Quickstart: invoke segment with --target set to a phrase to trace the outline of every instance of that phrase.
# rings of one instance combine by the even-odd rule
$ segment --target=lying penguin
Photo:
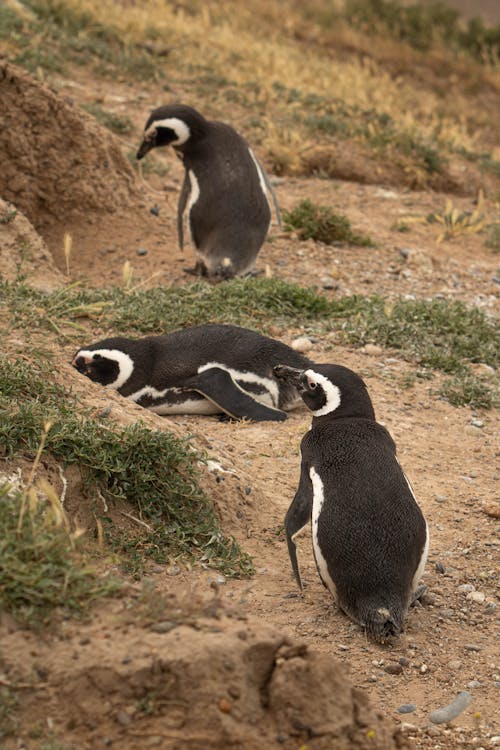
[[[302,589],[294,537],[312,517],[313,550],[319,575],[341,609],[378,641],[402,632],[408,607],[424,588],[418,586],[427,559],[429,539],[428,529],[409,482],[396,457],[396,447],[388,431],[376,422],[372,403],[363,380],[348,368],[335,365],[315,365],[303,370],[281,365],[274,368],[275,375],[290,387],[295,386],[313,415],[311,430],[303,438],[301,446],[302,461],[299,487],[286,515],[285,526],[289,554],[296,581]]]
[[[268,188],[277,207],[274,195],[264,172],[246,141],[230,126],[221,122],[209,121],[193,108],[179,103],[160,107],[153,111],[147,121],[142,142],[137,153],[137,159],[142,159],[152,148],[171,145],[184,162],[185,174],[178,205],[177,225],[179,245],[183,249],[183,216],[186,209],[191,236],[197,255],[194,273],[225,279],[251,272],[258,253],[265,240],[269,228],[271,216],[267,195]]]
[[[235,419],[245,418],[256,421],[282,421],[287,418],[286,411],[301,402],[295,387],[277,379],[273,373],[273,366],[284,361],[295,367],[307,367],[311,361],[283,343],[261,335],[251,330],[232,325],[209,324],[192,327],[165,335],[145,337],[137,340],[119,337],[107,339],[79,350],[71,361],[74,367],[92,380],[118,390],[120,394],[159,414],[209,414],[224,413]]]

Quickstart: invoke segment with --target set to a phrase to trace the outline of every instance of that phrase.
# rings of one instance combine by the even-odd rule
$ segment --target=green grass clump
[[[461,23],[460,13],[446,3],[438,1],[426,3],[403,4],[397,0],[347,0],[345,12],[346,18],[350,24],[367,32],[377,29],[381,32],[389,32],[391,36],[404,40],[416,49],[427,51],[438,42],[456,51],[464,51],[479,63],[495,64],[500,57],[500,24],[486,27],[480,18],[476,17],[469,20],[465,26]]]
[[[12,284],[0,282],[0,294],[13,325],[33,332],[47,328],[67,337],[78,338],[75,348],[107,336],[167,333],[191,325],[209,323],[236,323],[265,333],[271,328],[306,327],[319,335],[326,330],[337,330],[339,337],[356,346],[372,343],[398,350],[410,362],[458,376],[474,377],[469,363],[483,363],[496,367],[499,347],[496,325],[480,310],[455,301],[445,300],[398,301],[391,305],[379,297],[352,296],[331,300],[315,290],[280,280],[279,279],[238,279],[215,286],[200,282],[189,286],[130,291],[120,288],[85,290],[69,287],[50,294],[35,291],[21,283]],[[98,337],[75,319],[98,319],[101,333]],[[472,399],[468,405],[477,406]],[[473,398],[473,390],[467,389]]]
[[[330,207],[316,205],[310,199],[304,199],[291,211],[283,211],[284,226],[288,230],[296,230],[301,240],[313,239],[328,245],[344,244],[345,243],[362,246],[373,246],[373,242],[369,236],[353,232],[349,219],[344,215],[335,213]]]
[[[46,365],[9,360],[0,356],[0,441],[7,456],[36,451],[43,425],[49,420],[52,425],[46,437],[45,450],[58,461],[79,466],[87,489],[102,515],[102,502],[98,497],[99,492],[110,507],[114,501],[125,501],[134,505],[139,516],[151,529],[150,535],[137,535],[134,544],[164,563],[178,556],[186,556],[221,570],[227,574],[248,573],[252,566],[235,542],[222,534],[212,504],[199,487],[197,464],[202,457],[195,453],[187,443],[164,431],[151,431],[139,422],[122,429],[86,415],[78,416],[75,398],[67,391],[53,382],[53,370]],[[110,519],[105,517],[108,533]],[[120,548],[125,551],[125,542]]]
[[[32,487],[25,496],[20,490],[13,490],[9,484],[0,479],[0,609],[9,613],[22,623],[34,626],[46,624],[53,609],[60,608],[71,614],[82,614],[96,598],[113,595],[120,589],[120,583],[115,579],[100,577],[94,569],[87,566],[83,557],[78,552],[74,535],[63,521],[64,515],[61,508],[54,508],[54,503],[40,497]]]
[[[0,39],[5,38],[14,43],[18,51],[13,61],[35,74],[38,70],[65,74],[69,63],[88,67],[93,64],[94,71],[106,76],[115,75],[117,69],[124,75],[137,79],[157,80],[162,76],[161,67],[156,65],[154,55],[141,50],[130,44],[114,29],[98,22],[87,12],[73,10],[61,0],[51,0],[44,2],[37,0],[26,0],[25,5],[32,13],[22,21],[12,9],[0,7]]]
[[[440,395],[455,407],[473,404],[475,408],[480,408],[489,409],[498,405],[498,401],[497,392],[493,391],[489,386],[469,371],[466,371],[458,373],[455,377],[447,379],[443,382],[439,390]]]

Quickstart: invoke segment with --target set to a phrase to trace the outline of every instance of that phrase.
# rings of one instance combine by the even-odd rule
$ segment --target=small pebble
[[[464,649],[469,651],[478,652],[481,650],[481,647],[474,644],[464,644]]]
[[[471,421],[471,425],[472,425],[477,428],[481,428],[484,426],[484,422],[481,420],[480,419],[472,418]]]
[[[448,619],[453,617],[455,613],[454,609],[448,608],[441,608],[439,611],[441,616],[444,618]]]
[[[448,662],[448,664],[449,668],[453,670],[459,670],[462,666],[462,662],[459,660],[452,660]]]
[[[138,249],[137,247],[136,254],[139,256],[143,256],[147,255],[148,251],[146,248],[140,247]]]
[[[444,574],[446,571],[445,566],[439,561],[438,560],[435,564],[435,567],[436,569],[439,573]]]
[[[429,720],[433,723],[437,724],[446,723],[454,719],[468,707],[473,697],[466,691],[461,691],[457,696],[453,702],[442,708],[434,711],[429,715]]]
[[[482,686],[482,684],[480,681],[476,680],[471,680],[467,685],[467,686],[469,689],[473,689],[478,688]]]
[[[475,589],[474,585],[470,584],[462,584],[457,587],[457,591],[463,593],[469,593],[475,591]]]
[[[399,660],[400,665],[405,666],[409,666],[410,664],[410,660],[405,657],[400,657]]]
[[[338,282],[333,278],[328,278],[324,277],[326,278],[321,278],[321,280],[322,288],[326,290],[336,289],[338,286]]]
[[[110,415],[112,410],[111,406],[108,406],[98,413],[98,417],[101,418],[106,418]]]
[[[166,570],[167,575],[171,577],[179,575],[181,571],[180,567],[176,565],[172,566],[169,566]]]
[[[128,726],[131,722],[131,718],[128,714],[123,711],[119,711],[116,716],[116,720],[120,725],[124,726]]]
[[[397,675],[402,673],[403,669],[402,665],[399,663],[389,663],[384,667],[384,671],[390,674],[392,674]]]
[[[414,712],[416,709],[416,705],[414,704],[404,704],[400,706],[397,709],[398,712],[403,714],[410,713]]]
[[[484,593],[479,591],[471,591],[471,592],[467,594],[467,600],[480,604],[484,602],[485,598],[486,598]]]
[[[220,698],[218,706],[220,711],[224,712],[225,713],[231,713],[232,709],[232,704],[225,698]]]
[[[436,498],[435,498],[437,502],[442,503],[446,502],[448,498],[444,495],[436,495]]]
[[[367,344],[363,347],[362,351],[367,354],[373,356],[378,356],[382,354],[384,350],[380,346],[372,344]]]
[[[292,349],[298,352],[303,353],[311,350],[313,346],[312,342],[309,338],[305,336],[301,336],[293,340],[291,344]]]
[[[245,495],[247,495],[247,496],[251,494],[252,490],[250,486],[246,486],[244,489]]]
[[[150,213],[155,216],[159,216],[160,210],[159,208],[156,204],[150,208]]]
[[[160,633],[167,633],[176,627],[175,623],[168,621],[159,621],[161,622],[154,623],[149,627],[153,632]]]

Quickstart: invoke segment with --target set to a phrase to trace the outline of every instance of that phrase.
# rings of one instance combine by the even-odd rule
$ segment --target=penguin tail
[[[401,633],[403,629],[403,625],[402,618],[395,613],[384,607],[380,607],[375,609],[370,609],[365,615],[363,624],[369,637],[377,641],[383,641],[392,637],[398,637]]]

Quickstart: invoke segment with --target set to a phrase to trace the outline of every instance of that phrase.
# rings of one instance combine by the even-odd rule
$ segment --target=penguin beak
[[[279,380],[283,380],[299,389],[304,389],[303,377],[304,371],[299,369],[290,367],[285,365],[278,365],[273,368],[273,373]]]
[[[136,157],[139,160],[143,158],[148,152],[156,146],[156,136],[149,136],[144,138],[137,152]]]

